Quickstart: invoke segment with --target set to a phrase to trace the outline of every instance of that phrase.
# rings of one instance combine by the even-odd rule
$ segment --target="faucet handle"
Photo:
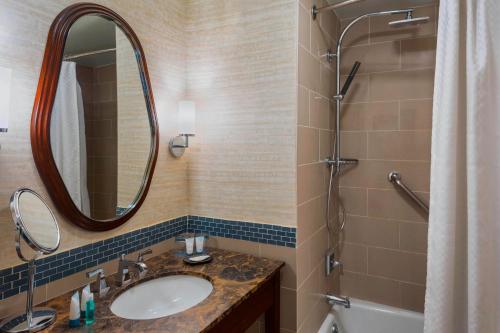
[[[93,288],[93,292],[97,292],[100,298],[104,297],[108,292],[109,292],[110,288],[107,284],[104,271],[102,268],[95,269],[97,270],[87,272],[86,274],[87,278],[91,279],[97,276],[96,285],[98,286]]]
[[[149,255],[153,253],[152,249],[149,248],[149,249],[144,250],[139,252],[137,262],[142,262],[144,261],[144,257],[145,255]]]

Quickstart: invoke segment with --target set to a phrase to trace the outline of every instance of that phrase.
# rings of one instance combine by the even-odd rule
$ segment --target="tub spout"
[[[326,298],[329,304],[334,305],[340,305],[345,307],[346,308],[350,308],[350,301],[349,297],[338,296],[331,294],[325,294]]]

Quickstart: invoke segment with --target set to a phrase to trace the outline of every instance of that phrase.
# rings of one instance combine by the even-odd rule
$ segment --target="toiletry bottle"
[[[81,318],[84,319],[86,318],[86,312],[85,314],[86,309],[86,305],[90,295],[91,294],[90,289],[90,285],[86,285],[82,290],[81,302],[80,304]]]
[[[86,305],[86,312],[85,323],[86,325],[90,325],[94,323],[95,321],[95,305],[94,300],[93,293],[90,293]]]
[[[80,325],[80,299],[78,291],[76,291],[72,296],[71,298],[69,316],[69,327],[79,327]]]

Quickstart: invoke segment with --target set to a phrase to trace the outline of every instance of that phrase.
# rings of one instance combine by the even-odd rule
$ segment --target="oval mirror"
[[[26,188],[22,188],[15,191],[11,198],[10,204],[12,216],[17,229],[20,230],[22,237],[31,248],[36,251],[45,254],[53,253],[59,247],[60,239],[60,234],[58,225],[53,213],[40,196],[35,192]]]
[[[67,218],[84,228],[92,230],[108,230],[122,224],[134,214],[142,203],[148,190],[157,156],[158,128],[149,78],[145,58],[139,40],[129,25],[116,13],[99,5],[85,3],[70,6],[58,15],[50,29],[32,118],[32,143],[34,158],[40,174],[56,205]]]

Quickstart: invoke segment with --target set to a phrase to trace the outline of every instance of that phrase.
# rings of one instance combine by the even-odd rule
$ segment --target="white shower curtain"
[[[425,333],[491,333],[500,332],[500,0],[441,0],[440,4],[434,98],[431,175],[431,200],[430,205],[427,286],[425,304]]]
[[[76,206],[86,215],[90,217],[90,206],[87,182],[87,159],[85,135],[84,109],[81,89],[76,77],[76,63],[72,62],[63,61],[59,76],[59,81],[52,111],[50,126],[50,136],[52,153],[59,172],[72,199]]]

